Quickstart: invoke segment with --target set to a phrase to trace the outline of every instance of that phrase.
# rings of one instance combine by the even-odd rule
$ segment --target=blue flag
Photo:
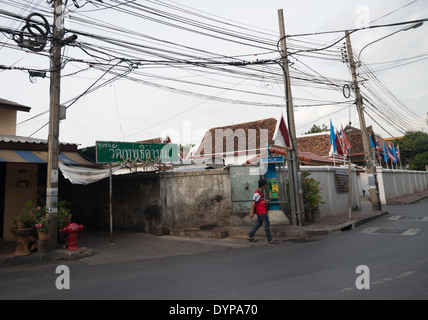
[[[383,151],[384,161],[387,162],[388,160],[387,147],[386,149],[385,141],[383,141]]]
[[[331,120],[330,121],[330,143],[333,147],[333,152],[336,153],[337,151],[336,138],[335,133]]]
[[[392,149],[394,157],[394,162],[395,164],[398,160],[396,149],[394,145],[392,145]]]

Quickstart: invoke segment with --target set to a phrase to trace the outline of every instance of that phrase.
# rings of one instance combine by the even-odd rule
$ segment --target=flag
[[[378,140],[376,140],[376,156],[379,161],[381,158],[380,154],[380,150]]]
[[[399,161],[401,161],[401,158],[399,149],[399,145],[397,145],[396,154],[398,162]]]
[[[388,161],[388,157],[387,148],[385,144],[385,141],[383,141],[383,151],[384,161],[386,162]]]
[[[371,135],[369,135],[370,141],[370,147],[375,147],[375,146],[372,139]]]
[[[290,147],[289,134],[285,121],[283,116],[281,116],[279,127],[276,134],[274,138],[274,144],[278,146],[286,147]]]
[[[342,126],[341,125],[341,129],[339,133],[339,138],[340,144],[345,155],[348,155],[349,151],[349,150],[351,147],[348,141]]]
[[[164,138],[163,143],[167,144],[171,143],[171,140],[169,136],[167,135],[165,139]]]
[[[395,162],[395,158],[392,147],[391,142],[390,141],[387,149],[388,157],[392,162]]]
[[[398,159],[395,146],[393,145],[392,144],[392,148],[394,156],[394,163],[399,161],[398,160]]]
[[[345,155],[345,152],[342,146],[340,139],[340,134],[337,130],[336,132],[336,137],[335,141],[336,143],[337,153],[340,155]]]
[[[332,146],[332,150],[333,152],[331,153],[336,153],[337,151],[336,138],[333,126],[331,120],[330,121],[330,143]]]

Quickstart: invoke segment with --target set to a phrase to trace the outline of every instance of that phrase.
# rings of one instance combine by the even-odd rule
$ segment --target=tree
[[[425,166],[428,165],[428,134],[421,131],[407,131],[403,137],[393,141],[395,146],[399,145],[400,155],[402,164],[409,164],[409,169],[414,170],[421,170],[426,171]]]
[[[305,134],[309,134],[316,133],[325,132],[330,130],[324,123],[321,127],[315,124],[314,124],[311,129],[307,132],[303,133]]]

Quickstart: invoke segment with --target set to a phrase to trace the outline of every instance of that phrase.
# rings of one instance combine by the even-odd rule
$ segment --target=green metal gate
[[[251,210],[252,200],[254,193],[258,186],[258,181],[261,177],[258,175],[259,169],[259,165],[246,165],[244,166],[240,165],[232,166],[230,168],[230,179],[231,183],[232,203],[232,211],[236,213],[244,212],[249,213]]]

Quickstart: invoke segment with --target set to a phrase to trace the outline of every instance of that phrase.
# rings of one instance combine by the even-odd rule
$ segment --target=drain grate
[[[360,233],[377,234],[381,234],[398,235],[415,235],[421,230],[419,229],[411,229],[393,228],[368,228],[364,230]]]
[[[395,215],[390,217],[389,220],[399,220],[416,221],[428,221],[428,217],[418,216],[403,216]]]

